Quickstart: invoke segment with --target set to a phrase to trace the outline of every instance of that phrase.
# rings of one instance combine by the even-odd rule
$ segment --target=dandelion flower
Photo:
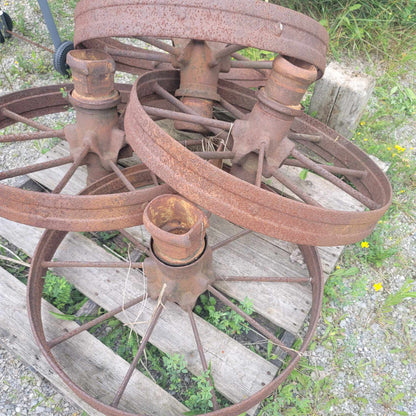
[[[367,248],[369,247],[369,243],[366,241],[362,241],[361,243],[361,247],[363,248]]]
[[[375,283],[373,286],[373,287],[376,292],[382,290],[383,288],[382,284],[380,283]]]

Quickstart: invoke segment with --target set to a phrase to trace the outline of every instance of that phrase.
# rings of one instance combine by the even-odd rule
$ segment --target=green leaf
[[[405,92],[407,96],[412,102],[415,101],[416,103],[416,95],[413,90],[407,87],[405,88]]]
[[[61,314],[50,311],[49,313],[55,317],[62,320],[71,321],[75,321],[77,317],[74,315],[69,315]]]
[[[302,169],[302,170],[299,174],[300,179],[305,180],[306,180],[308,172],[310,172],[306,169]]]
[[[357,4],[359,3],[353,5],[347,10],[350,12],[357,10],[361,8],[361,4]]]

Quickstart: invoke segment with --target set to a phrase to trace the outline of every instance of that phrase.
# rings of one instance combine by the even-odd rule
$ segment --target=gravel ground
[[[37,374],[33,369],[27,366],[0,345],[0,416],[27,416],[31,415],[54,416],[79,416],[83,413],[79,409],[70,403],[45,379]]]
[[[347,248],[344,258],[349,265],[354,264],[360,269],[359,277],[364,284],[357,290],[357,279],[346,279],[343,285],[349,295],[346,302],[333,301],[325,307],[335,308],[337,312],[329,315],[320,324],[317,331],[316,348],[308,353],[311,364],[317,366],[313,376],[318,380],[328,377],[333,383],[328,394],[340,400],[324,413],[318,410],[316,414],[341,415],[392,415],[401,414],[416,415],[416,371],[415,356],[416,330],[414,319],[416,315],[416,299],[407,299],[395,307],[391,313],[380,317],[378,313],[380,306],[389,294],[397,293],[408,278],[416,279],[416,210],[394,219],[389,234],[382,237],[398,243],[399,250],[395,257],[388,258],[380,268],[369,267],[357,254],[359,250],[356,246]],[[46,381],[0,346],[0,415],[80,415],[80,411],[69,403]],[[14,39],[0,46],[0,95],[30,86],[43,85],[65,81],[51,72],[39,75],[35,72],[24,77],[12,75],[11,67],[16,65],[16,54],[30,60],[32,48]],[[29,143],[22,146],[2,146],[0,153],[0,166],[10,166],[23,158],[32,159],[38,157],[38,150]],[[416,149],[416,117],[409,117],[407,124],[394,132],[397,143],[404,147]],[[30,7],[26,7],[24,18],[30,28],[35,30],[30,22],[39,21],[40,18],[31,1]],[[40,40],[51,48],[45,27],[41,23],[36,27]],[[18,2],[10,1],[6,9],[11,15],[18,10]],[[338,334],[335,338],[336,345],[328,344],[328,331]],[[410,87],[415,73],[410,73],[403,82]],[[373,285],[381,281],[383,285],[383,290],[375,292]],[[327,400],[318,393],[315,399],[319,410],[319,400]],[[50,62],[50,56],[42,51],[39,56]],[[416,159],[415,150],[409,151],[408,158]],[[352,62],[355,67],[362,67],[362,63]],[[343,268],[343,259],[338,267]]]

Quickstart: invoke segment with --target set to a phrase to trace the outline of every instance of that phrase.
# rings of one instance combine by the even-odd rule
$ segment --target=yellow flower
[[[362,241],[361,243],[361,247],[363,248],[367,248],[369,247],[369,243],[366,241]]]
[[[391,151],[391,147],[387,147],[387,150],[390,151]]]
[[[369,139],[365,138],[364,141],[367,141]]]
[[[377,283],[373,285],[373,287],[376,292],[382,290],[383,288],[382,284],[381,283]]]
[[[400,193],[404,193],[406,191],[402,190],[401,189]]]
[[[336,269],[338,269],[339,271],[340,267],[339,264],[338,266],[337,264]]]
[[[366,124],[365,121],[361,121],[360,124],[362,126],[364,126]]]

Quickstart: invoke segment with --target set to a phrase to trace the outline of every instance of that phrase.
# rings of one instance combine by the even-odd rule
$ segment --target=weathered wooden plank
[[[68,171],[71,164],[67,164],[58,167],[32,173],[28,175],[31,179],[39,183],[43,186],[49,189],[54,189],[67,171]],[[76,194],[86,187],[86,183],[87,171],[85,166],[81,166],[70,180],[61,193],[66,194]],[[44,162],[67,156],[69,155],[69,147],[67,142],[62,142],[40,157],[37,162]]]
[[[195,315],[208,363],[211,362],[211,369],[218,390],[231,401],[239,401],[257,391],[271,380],[276,371],[275,366],[244,347]],[[126,270],[64,269],[56,271],[64,276],[89,298],[107,310],[113,309],[144,292],[145,284],[143,276],[134,270],[128,276]],[[197,375],[202,369],[189,321],[185,312],[175,304],[168,303],[165,308],[149,341],[168,354],[178,353],[183,354],[190,370]],[[111,261],[115,258],[103,249],[81,235],[71,233],[61,246],[55,257],[56,260],[70,260]],[[41,230],[23,225],[0,219],[0,234],[5,238],[31,255],[40,236]],[[123,312],[119,317],[121,321],[132,326],[140,335],[144,334],[156,303],[148,299],[144,303]]]
[[[69,398],[92,416],[99,416],[103,414],[94,409],[79,398],[75,394],[51,368],[34,341],[28,320],[26,304],[26,286],[2,268],[0,268],[0,341],[15,354],[19,356],[26,362],[58,388]],[[92,392],[104,402],[110,403],[130,365],[90,334],[84,332],[56,347],[53,351],[58,361],[76,384]],[[141,412],[152,415],[179,415],[188,409],[143,374],[136,370],[120,403],[120,408],[134,412]],[[44,300],[42,304],[44,325],[50,337],[58,336],[64,331],[69,331],[79,326],[74,322],[58,320],[48,312],[60,312]]]
[[[375,85],[375,79],[365,74],[356,72],[335,62],[331,62],[327,67],[323,78],[315,83],[315,87],[308,112],[344,136],[350,138],[358,124],[366,107]]]

